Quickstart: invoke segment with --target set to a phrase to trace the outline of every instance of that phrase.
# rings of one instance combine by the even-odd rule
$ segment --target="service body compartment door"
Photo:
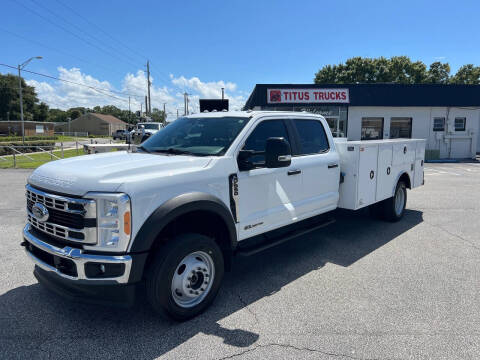
[[[392,189],[394,185],[395,177],[392,171],[393,145],[394,144],[389,143],[385,144],[379,144],[378,165],[377,187],[376,202],[381,201],[388,198],[392,196]]]
[[[414,170],[414,179],[413,183],[412,188],[417,187],[422,185],[424,181],[424,169],[425,147],[425,141],[418,141],[416,147],[415,169]]]
[[[377,169],[378,145],[360,145],[359,154],[360,153],[358,179],[358,185],[357,208],[358,208],[372,204],[376,201]]]

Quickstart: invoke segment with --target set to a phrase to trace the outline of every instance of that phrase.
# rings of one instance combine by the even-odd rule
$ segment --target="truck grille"
[[[96,204],[94,200],[89,200],[76,198],[72,198],[44,192],[29,185],[26,186],[27,207],[27,221],[36,229],[55,238],[79,243],[92,244],[96,244]],[[48,211],[48,218],[43,221],[35,216],[33,209],[35,204],[40,204],[46,207]]]

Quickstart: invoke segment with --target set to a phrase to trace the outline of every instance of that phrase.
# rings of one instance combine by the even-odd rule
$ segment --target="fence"
[[[47,162],[80,155],[84,154],[83,149],[83,144],[77,141],[66,146],[62,142],[60,145],[50,146],[26,146],[0,145],[0,148],[8,150],[11,154],[0,156],[0,168],[35,168]],[[33,152],[25,152],[31,150],[33,147],[37,151]]]
[[[64,136],[81,137],[88,137],[89,133],[87,132],[56,132],[53,134],[58,135]]]

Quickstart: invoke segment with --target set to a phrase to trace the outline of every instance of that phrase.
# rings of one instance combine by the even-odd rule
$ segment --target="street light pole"
[[[19,87],[20,107],[21,120],[22,126],[22,144],[25,145],[25,130],[24,123],[23,102],[23,95],[22,86],[21,71],[31,60],[36,59],[42,59],[42,57],[40,56],[35,56],[37,57],[32,57],[23,63],[18,65],[18,69]]]
[[[19,87],[20,107],[20,111],[22,128],[22,144],[24,147],[25,143],[25,134],[24,123],[23,104],[23,96],[21,76],[21,67],[22,66],[18,65],[18,69]]]

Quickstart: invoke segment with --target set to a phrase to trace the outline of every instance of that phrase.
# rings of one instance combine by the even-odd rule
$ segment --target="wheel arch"
[[[411,183],[410,175],[407,173],[409,172],[403,171],[405,172],[401,172],[397,177],[397,179],[394,183],[394,187],[392,190],[392,196],[395,195],[395,191],[398,183],[399,181],[403,181],[408,189],[411,189]]]
[[[226,206],[220,199],[210,194],[197,192],[191,192],[193,193],[183,194],[169,200],[157,208],[149,217],[142,226],[136,236],[129,251],[134,252],[144,252],[152,250],[154,247],[159,245],[174,233],[178,233],[198,230],[201,233],[207,235],[213,234],[217,235],[215,239],[223,252],[226,268],[230,269],[232,255],[237,245],[237,236],[235,223],[230,210]],[[180,225],[182,230],[177,230]]]

